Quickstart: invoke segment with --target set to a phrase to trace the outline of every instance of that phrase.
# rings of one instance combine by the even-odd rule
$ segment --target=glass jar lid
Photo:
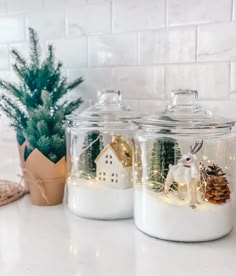
[[[98,100],[96,104],[90,107],[80,114],[78,115],[72,115],[67,118],[67,122],[74,125],[79,124],[82,122],[95,123],[99,123],[106,122],[108,123],[125,121],[127,122],[136,120],[142,117],[135,112],[128,106],[124,105],[122,99],[120,90],[103,90],[98,92]]]
[[[235,125],[235,120],[230,120],[219,116],[215,116],[209,111],[204,109],[198,102],[198,92],[195,90],[183,90],[173,90],[171,93],[170,101],[166,108],[163,112],[150,116],[145,117],[142,119],[135,122],[141,127],[154,127],[168,128],[191,129],[205,129],[226,128],[230,128]]]

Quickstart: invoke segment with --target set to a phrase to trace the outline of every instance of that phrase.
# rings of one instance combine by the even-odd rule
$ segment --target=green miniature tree
[[[173,165],[176,164],[181,157],[181,152],[178,144],[175,139],[163,137],[154,142],[152,151],[151,158],[150,172],[149,179],[152,184],[152,188],[158,191],[162,191],[164,187],[165,180],[167,176],[169,169],[169,165]],[[175,185],[172,185],[172,188],[175,189]]]
[[[99,131],[89,131],[84,141],[82,152],[79,157],[79,169],[81,172],[81,176],[86,177],[95,177],[96,175],[96,165],[95,161],[98,156],[102,150],[104,146],[103,147],[102,139],[101,135]]]
[[[4,91],[1,97],[0,107],[10,119],[10,125],[16,129],[18,143],[21,144],[26,140],[28,144],[25,151],[25,159],[36,148],[43,154],[53,162],[57,162],[61,157],[65,156],[66,150],[64,128],[65,120],[66,116],[70,114],[79,107],[82,102],[81,98],[69,102],[65,99],[65,95],[79,85],[84,80],[80,77],[69,83],[67,82],[67,78],[61,75],[62,63],[55,61],[54,49],[52,45],[48,46],[46,59],[41,62],[40,50],[37,33],[31,28],[29,28],[30,50],[30,60],[28,61],[20,55],[19,51],[13,50],[11,53],[15,61],[13,65],[13,69],[19,79],[19,83],[11,83],[0,79],[0,86]]]

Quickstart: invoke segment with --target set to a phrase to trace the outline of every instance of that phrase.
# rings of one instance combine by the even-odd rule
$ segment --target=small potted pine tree
[[[19,83],[11,83],[0,79],[0,87],[3,91],[1,96],[0,107],[5,114],[9,117],[11,126],[15,129],[16,133],[24,179],[29,188],[33,205],[53,205],[60,204],[63,199],[65,181],[66,165],[65,157],[66,149],[64,125],[66,116],[70,114],[79,107],[83,100],[79,97],[73,101],[68,101],[65,96],[69,92],[81,83],[84,80],[80,77],[69,83],[66,78],[61,73],[62,63],[55,60],[54,49],[52,45],[48,45],[46,58],[41,62],[40,48],[37,33],[29,27],[30,55],[29,63],[17,50],[12,50],[11,53],[14,59],[13,68],[19,79]]]

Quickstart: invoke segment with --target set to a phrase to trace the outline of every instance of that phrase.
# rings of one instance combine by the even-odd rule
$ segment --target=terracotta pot
[[[44,206],[51,206],[56,205],[62,203],[64,194],[65,179],[66,173],[66,166],[65,157],[61,158],[56,164],[52,162],[37,149],[33,150],[25,162],[24,157],[23,145],[19,147],[20,158],[24,177],[24,180],[30,191],[31,199],[33,205]]]

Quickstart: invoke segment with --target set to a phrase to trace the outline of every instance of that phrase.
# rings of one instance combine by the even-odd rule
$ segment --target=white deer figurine
[[[196,142],[194,146],[190,146],[190,152],[187,154],[183,155],[181,159],[179,160],[177,165],[170,165],[169,171],[165,181],[165,194],[167,194],[169,190],[174,181],[180,185],[186,185],[189,197],[190,207],[195,208],[197,203],[199,203],[197,199],[197,187],[200,180],[200,176],[199,165],[197,161],[197,157],[196,154],[202,148],[203,144],[203,140],[200,142]]]

